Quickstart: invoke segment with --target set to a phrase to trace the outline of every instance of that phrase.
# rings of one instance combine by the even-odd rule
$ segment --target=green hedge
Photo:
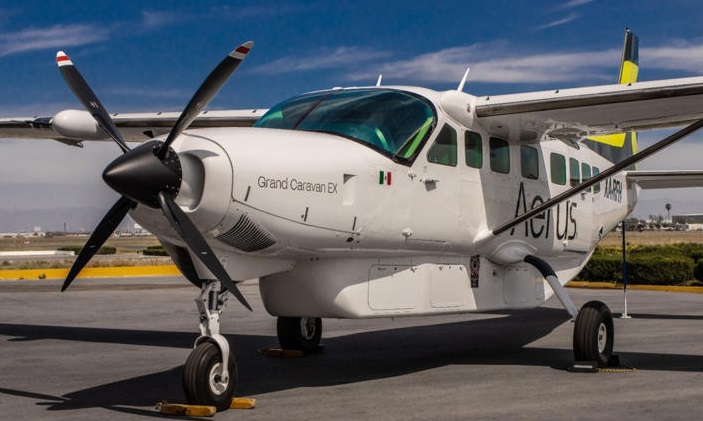
[[[109,255],[116,254],[116,247],[110,246],[103,246],[95,253],[98,255]],[[76,255],[80,253],[83,248],[82,246],[65,246],[67,247],[62,247],[57,250],[64,251],[73,251]]]
[[[142,253],[143,255],[152,256],[168,256],[168,254],[165,249],[162,246],[158,245],[160,246],[150,246],[143,250]]]
[[[628,283],[637,284],[670,285],[687,283],[694,279],[703,280],[703,244],[691,243],[679,243],[670,245],[636,246],[628,247],[627,256]],[[598,247],[585,267],[576,279],[588,281],[622,282],[622,264],[621,249],[617,247]]]

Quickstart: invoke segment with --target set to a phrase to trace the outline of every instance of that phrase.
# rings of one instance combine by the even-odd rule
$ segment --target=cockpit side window
[[[450,125],[445,124],[438,135],[435,141],[428,152],[427,158],[429,162],[451,166],[456,166],[457,162],[457,133]]]
[[[289,100],[272,108],[257,122],[256,127],[322,132],[342,136],[366,145],[391,157],[398,162],[409,164],[414,160],[429,136],[436,122],[436,112],[429,101],[417,95],[405,91],[375,88],[326,91],[307,95]]]

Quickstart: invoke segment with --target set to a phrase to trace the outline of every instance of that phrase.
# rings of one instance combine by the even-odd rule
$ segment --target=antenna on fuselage
[[[467,67],[467,68],[459,85],[457,89],[457,92],[463,92],[464,87],[470,71],[470,67]]]
[[[379,76],[377,80],[376,87],[380,87],[381,86],[382,78],[382,74],[379,74]]]

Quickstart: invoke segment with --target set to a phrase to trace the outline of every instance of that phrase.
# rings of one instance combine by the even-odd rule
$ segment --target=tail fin
[[[634,131],[625,133],[601,136],[594,136],[584,140],[585,144],[602,156],[614,163],[618,163],[637,152],[637,133]],[[631,32],[626,28],[625,38],[618,81],[619,84],[626,84],[636,82],[638,74],[639,48],[639,44],[638,37]]]

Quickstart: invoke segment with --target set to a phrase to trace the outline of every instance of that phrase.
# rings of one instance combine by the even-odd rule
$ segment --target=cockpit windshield
[[[397,90],[375,89],[334,90],[309,94],[286,101],[272,108],[256,123],[255,127],[324,132],[339,135],[362,143],[390,156],[399,162],[408,163],[412,162],[421,148],[435,124],[436,116],[434,109],[430,102],[412,93]]]

